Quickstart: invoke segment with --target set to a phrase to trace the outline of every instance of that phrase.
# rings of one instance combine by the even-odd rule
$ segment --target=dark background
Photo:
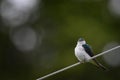
[[[111,0],[42,0],[40,4],[37,12],[38,18],[33,22],[28,22],[27,25],[29,25],[38,33],[42,34],[42,38],[41,43],[37,42],[37,47],[34,48],[34,50],[28,51],[22,51],[17,48],[13,43],[11,40],[10,35],[10,30],[8,25],[6,26],[3,22],[1,17],[0,22],[0,54],[0,80],[34,80],[40,77],[52,72],[70,65],[75,63],[78,61],[74,54],[74,48],[79,37],[84,37],[87,42],[87,43],[91,45],[95,54],[102,52],[105,46],[113,41],[119,44],[120,37],[120,13],[119,15],[114,13],[110,11],[110,9],[108,5]],[[77,66],[53,76],[46,79],[44,80],[99,80],[111,80],[120,79],[120,69],[119,65],[115,66],[112,66],[106,63],[102,57],[99,57],[98,60],[103,64],[109,68],[110,69],[109,73],[96,68],[95,66],[89,63],[87,63]],[[19,27],[18,27],[13,30],[19,29]],[[113,60],[115,59],[114,57]],[[119,63],[120,65],[120,60]]]

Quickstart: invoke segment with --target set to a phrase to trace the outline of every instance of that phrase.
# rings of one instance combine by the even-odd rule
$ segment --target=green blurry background
[[[78,62],[78,61],[74,54],[74,48],[79,37],[84,37],[87,42],[87,43],[91,45],[95,54],[102,52],[105,45],[113,41],[115,41],[119,43],[120,37],[119,38],[120,32],[120,16],[116,15],[114,15],[110,12],[108,8],[108,4],[109,0],[42,0],[41,4],[39,5],[39,9],[36,13],[40,16],[39,17],[35,22],[30,24],[34,30],[38,31],[39,32],[43,31],[42,39],[41,44],[37,46],[34,50],[26,52],[21,51],[16,48],[13,44],[9,36],[9,29],[5,30],[7,32],[3,32],[1,29],[0,36],[0,80],[34,80],[40,77],[57,70]],[[119,66],[115,67],[112,67],[106,63],[105,62],[101,56],[97,59],[103,64],[109,68],[110,68],[110,72],[105,72],[101,70],[96,68],[94,65],[87,63],[80,65],[65,71],[53,76],[46,79],[44,80],[98,80],[111,80],[120,79],[120,68]],[[4,27],[4,26],[1,19],[1,22],[0,27]]]

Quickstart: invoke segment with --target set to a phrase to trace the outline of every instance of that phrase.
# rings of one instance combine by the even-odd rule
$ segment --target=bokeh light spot
[[[108,7],[111,13],[116,16],[120,16],[120,0],[109,0],[108,5]]]
[[[37,8],[37,5],[38,1],[36,0],[4,0],[1,2],[0,9],[0,13],[3,23],[8,26],[13,27],[17,27],[22,25],[26,23],[30,20],[33,20],[31,19],[33,18],[29,19],[33,13],[34,13]]]
[[[22,51],[30,51],[34,49],[36,45],[37,41],[37,34],[36,33],[32,28],[28,27],[23,27],[17,30],[15,30],[11,33],[11,37],[12,41],[16,47],[18,49]]]
[[[106,63],[113,67],[117,67],[120,66],[120,48],[119,48],[115,50],[110,52],[107,54],[103,55],[103,57]],[[110,42],[112,43],[108,43],[104,48],[104,51],[112,48],[119,45],[119,43],[115,42]]]

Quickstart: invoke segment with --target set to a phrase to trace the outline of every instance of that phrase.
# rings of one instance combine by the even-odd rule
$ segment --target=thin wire
[[[61,72],[62,72],[76,66],[82,63],[78,62],[76,63],[61,69],[49,74],[35,80],[42,80],[49,77]],[[116,49],[120,48],[120,46],[117,46],[113,48],[98,54],[90,58],[89,61],[93,59],[103,55],[107,53]]]
[[[103,55],[107,53],[116,49],[120,48],[120,46],[116,46],[116,47],[110,49],[98,54],[90,58],[90,60],[91,60],[98,57]]]
[[[64,71],[71,68],[80,64],[82,63],[78,62],[76,63],[71,65],[67,67],[61,69],[49,74],[37,79],[38,80],[42,80],[46,78],[56,74]]]

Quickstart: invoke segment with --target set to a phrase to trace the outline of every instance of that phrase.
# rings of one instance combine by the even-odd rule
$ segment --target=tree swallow
[[[91,48],[87,43],[86,45],[86,41],[82,38],[78,38],[80,39],[77,41],[77,44],[75,48],[75,55],[80,62],[84,63],[85,62],[89,62],[89,59],[94,56],[93,52]],[[104,70],[108,69],[106,68],[95,59],[92,59],[90,62],[94,64],[98,67]]]

